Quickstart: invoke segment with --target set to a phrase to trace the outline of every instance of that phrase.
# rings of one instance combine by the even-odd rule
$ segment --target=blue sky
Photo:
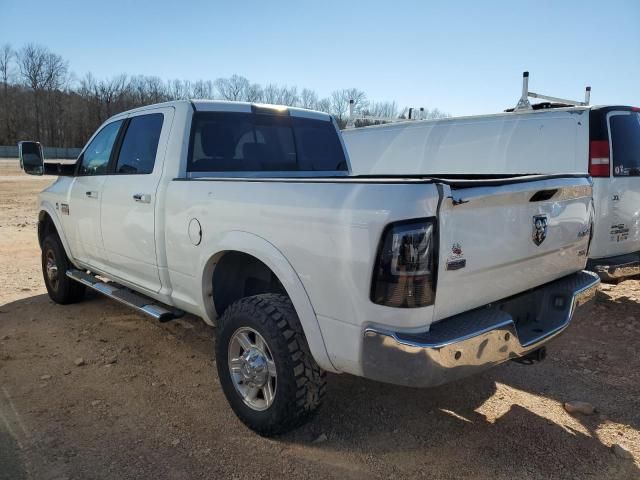
[[[436,107],[455,115],[495,112],[514,105],[519,96],[522,70],[531,71],[531,90],[556,96],[580,99],[586,84],[593,86],[592,102],[640,105],[640,0],[572,1],[412,1],[396,0],[376,1],[255,1],[249,0],[223,1],[60,1],[0,0],[0,43],[10,42],[15,48],[30,42],[41,43],[70,61],[71,70],[81,77],[87,70],[102,78],[121,73],[155,75],[168,79],[211,79],[236,73],[262,84],[269,82],[312,88],[323,96],[338,88],[356,87],[365,91],[372,100],[397,100],[400,105]]]

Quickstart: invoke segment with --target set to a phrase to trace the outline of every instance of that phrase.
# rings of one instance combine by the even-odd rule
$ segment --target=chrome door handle
[[[151,195],[149,194],[135,193],[137,194],[133,194],[133,197],[134,201],[142,203],[150,203],[151,199]]]
[[[98,198],[98,192],[96,191],[86,191],[85,195],[89,198]]]

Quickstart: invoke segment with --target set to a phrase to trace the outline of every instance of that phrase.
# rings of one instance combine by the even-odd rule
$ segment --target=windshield
[[[613,159],[614,176],[640,176],[640,112],[630,112],[632,113],[616,114],[612,115],[610,119],[611,138]]]

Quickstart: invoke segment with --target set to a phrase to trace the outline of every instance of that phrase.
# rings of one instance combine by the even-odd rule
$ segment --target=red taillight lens
[[[374,303],[394,307],[414,308],[432,305],[435,297],[435,219],[424,219],[391,224],[385,231],[382,238],[372,282],[371,299]]]
[[[593,140],[590,145],[590,155],[589,172],[592,177],[610,177],[609,141],[605,140]]]

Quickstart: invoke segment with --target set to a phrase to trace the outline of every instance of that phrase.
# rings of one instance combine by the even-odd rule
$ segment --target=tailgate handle
[[[558,189],[551,189],[547,190],[541,190],[537,192],[530,198],[530,202],[534,202],[545,201],[551,199],[558,191]]]

